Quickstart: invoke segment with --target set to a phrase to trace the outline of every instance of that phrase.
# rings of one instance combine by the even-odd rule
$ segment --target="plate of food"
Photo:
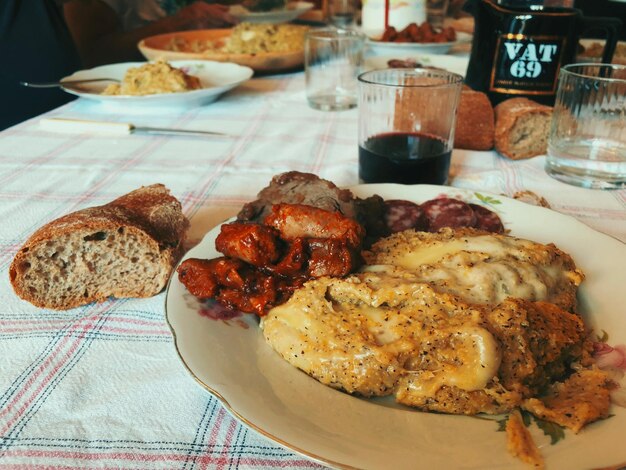
[[[467,70],[468,58],[448,55],[432,54],[399,54],[395,56],[369,56],[364,59],[364,70],[370,70],[388,68],[434,68],[446,70],[460,75],[465,76]]]
[[[259,23],[267,23],[274,24],[285,23],[293,20],[312,9],[315,4],[307,2],[298,1],[287,3],[274,8],[260,11],[250,7],[246,7],[245,3],[238,5],[234,5],[229,8],[229,13],[237,18],[240,22]]]
[[[152,62],[140,62],[122,63],[100,66],[90,69],[79,71],[61,80],[62,88],[67,92],[83,98],[98,101],[107,105],[141,107],[186,107],[203,105],[215,101],[223,94],[251,78],[254,72],[248,67],[235,64],[204,60],[187,60],[167,62],[163,60]],[[80,82],[100,78],[109,80]]]
[[[582,469],[615,466],[626,463],[626,450],[620,445],[626,420],[626,409],[609,402],[612,384],[623,376],[623,369],[604,372],[589,354],[592,346],[626,344],[626,321],[619,306],[625,302],[623,261],[626,245],[567,216],[502,196],[443,186],[359,185],[346,191],[313,176],[292,172],[280,175],[238,214],[238,220],[215,228],[187,254],[167,287],[166,314],[179,356],[191,375],[239,420],[279,444],[325,464],[341,468],[415,468],[415,461],[425,468],[526,468],[527,463],[555,468]],[[270,239],[278,233],[285,253],[277,257]],[[362,260],[349,255],[360,242],[367,243]],[[351,274],[339,278],[350,265]],[[260,242],[238,244],[243,239]]]
[[[303,66],[304,56],[304,38],[309,26],[286,24],[243,23],[229,29],[196,30],[163,34],[146,38],[137,45],[145,57],[153,61],[161,57],[167,60],[202,59],[234,63],[249,67],[258,72],[275,72],[295,69]]]
[[[392,27],[387,28],[381,36],[371,36],[366,39],[366,44],[370,53],[380,55],[417,54],[421,53],[440,54],[446,54],[454,47],[459,45],[471,43],[473,36],[467,33],[457,31],[450,26],[438,29],[433,28],[429,23],[426,22],[419,25],[413,22],[400,31]]]

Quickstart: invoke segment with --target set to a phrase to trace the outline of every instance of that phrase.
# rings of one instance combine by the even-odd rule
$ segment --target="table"
[[[311,110],[305,101],[303,73],[254,78],[209,106],[179,111],[141,113],[128,109],[105,110],[100,104],[80,99],[48,113],[47,117],[58,117],[128,121],[141,125],[213,130],[232,134],[232,138],[195,138],[133,135],[114,137],[91,134],[61,134],[41,131],[36,118],[0,133],[0,254],[1,260],[0,291],[0,467],[25,468],[48,465],[63,468],[318,468],[319,464],[283,448],[236,421],[216,399],[201,389],[180,364],[164,315],[164,292],[150,299],[112,300],[63,312],[43,311],[14,296],[6,274],[12,258],[24,241],[39,225],[79,208],[102,204],[138,187],[159,182],[165,184],[180,201],[191,222],[188,245],[195,245],[209,229],[233,215],[278,173],[289,170],[312,172],[341,186],[357,185],[357,110],[332,113]],[[600,192],[568,186],[549,178],[543,171],[544,157],[517,162],[503,159],[494,152],[453,151],[450,185],[507,195],[528,189],[546,198],[554,210],[568,214],[599,231],[626,242],[626,191]]]

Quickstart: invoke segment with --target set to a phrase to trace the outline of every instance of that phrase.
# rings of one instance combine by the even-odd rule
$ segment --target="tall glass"
[[[460,75],[442,70],[418,69],[387,69],[365,72],[359,76],[359,178],[362,183],[443,184],[447,183],[454,136],[457,110],[463,79]]]
[[[305,71],[306,93],[309,104],[313,108],[326,111],[336,111],[349,109],[357,106],[357,77],[361,71],[365,37],[362,33],[352,30],[330,28],[312,29],[307,33],[305,41]]]
[[[328,21],[333,25],[339,28],[349,28],[355,25],[357,10],[356,0],[328,0],[327,4],[328,12]]]
[[[588,188],[605,189],[618,189],[626,187],[626,66],[584,63],[567,65],[561,68],[548,145],[548,156],[546,162],[546,170],[549,175],[563,182]]]
[[[427,6],[427,20],[433,28],[439,28],[443,27],[449,5],[449,0],[427,0],[426,4]]]

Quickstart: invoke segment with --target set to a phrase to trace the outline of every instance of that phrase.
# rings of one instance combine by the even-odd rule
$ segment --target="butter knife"
[[[42,118],[39,122],[40,127],[46,131],[70,133],[91,132],[100,133],[110,135],[144,134],[153,135],[201,136],[205,137],[210,136],[233,137],[227,134],[216,132],[200,130],[194,130],[148,127],[136,126],[132,123],[101,121],[69,119],[63,118]]]

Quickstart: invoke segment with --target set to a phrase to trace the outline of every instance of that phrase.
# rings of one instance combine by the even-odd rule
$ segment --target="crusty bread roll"
[[[449,26],[455,29],[455,31],[464,33],[473,34],[475,29],[475,22],[474,17],[470,16],[463,16],[465,17],[453,18],[447,17],[444,21],[444,26]]]
[[[164,287],[183,250],[182,244],[189,224],[181,209],[181,205],[161,183],[135,190],[105,205],[79,210],[55,220],[42,227],[31,236],[17,253],[9,269],[10,282],[18,296],[39,307],[63,310],[112,297],[148,297],[159,293]]]
[[[494,111],[488,96],[484,93],[472,90],[464,87],[462,91],[458,108],[454,144],[454,148],[476,150],[489,150],[493,148],[494,144]]]
[[[498,104],[495,108],[495,147],[500,154],[511,159],[525,159],[546,153],[552,113],[552,108],[535,102],[526,98],[510,98]]]

